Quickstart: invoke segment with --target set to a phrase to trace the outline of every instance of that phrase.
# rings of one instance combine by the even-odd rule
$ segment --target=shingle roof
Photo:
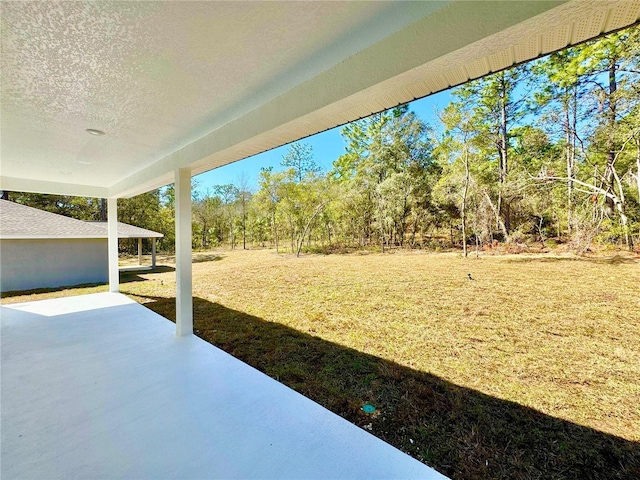
[[[4,200],[0,200],[0,239],[33,239],[56,238],[107,238],[107,222],[87,222],[48,212],[17,203]],[[164,236],[160,233],[118,222],[118,238],[160,238]]]

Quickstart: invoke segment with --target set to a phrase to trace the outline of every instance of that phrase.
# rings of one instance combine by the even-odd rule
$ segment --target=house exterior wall
[[[106,239],[1,239],[0,244],[0,291],[5,292],[12,291],[77,285],[85,283],[99,283],[108,281],[108,255]]]

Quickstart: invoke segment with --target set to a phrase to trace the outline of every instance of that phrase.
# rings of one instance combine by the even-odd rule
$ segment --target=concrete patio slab
[[[174,324],[122,295],[111,292],[0,307],[1,323],[1,478],[55,479],[118,478],[296,478],[340,479],[405,478],[441,479],[445,477],[308,399],[195,336],[176,337]]]

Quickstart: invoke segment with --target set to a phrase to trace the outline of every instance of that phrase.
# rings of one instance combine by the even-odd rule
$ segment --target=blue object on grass
[[[361,409],[366,413],[374,413],[376,409],[373,405],[369,404],[365,404]]]

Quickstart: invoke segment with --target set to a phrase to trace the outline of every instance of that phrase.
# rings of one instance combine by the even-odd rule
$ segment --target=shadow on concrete
[[[544,414],[533,409],[456,385],[433,375],[332,343],[315,336],[198,298],[194,298],[194,328],[197,335],[299,392],[453,479],[623,479],[640,478],[640,444]],[[149,297],[146,307],[175,322],[175,299]],[[376,413],[369,415],[360,409],[366,402],[376,406]]]

